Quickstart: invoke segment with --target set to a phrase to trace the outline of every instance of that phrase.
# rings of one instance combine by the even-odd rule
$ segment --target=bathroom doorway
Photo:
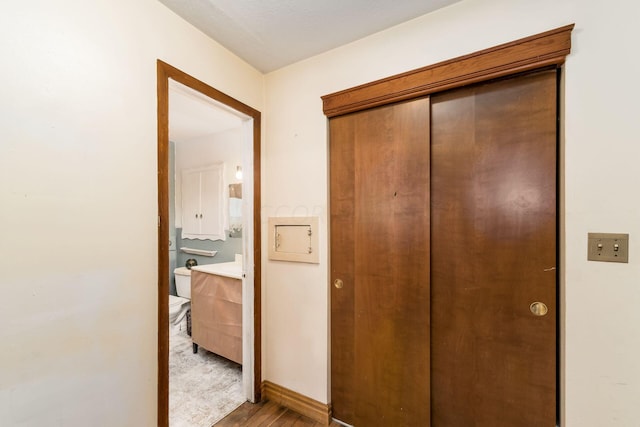
[[[219,251],[205,251],[210,257],[199,263],[212,264],[228,260],[216,256],[241,258],[242,302],[241,306],[242,328],[242,364],[242,398],[253,402],[260,399],[260,220],[260,112],[228,96],[162,61],[158,61],[158,206],[159,210],[158,255],[158,426],[169,427],[169,400],[169,354],[170,350],[169,293],[175,294],[172,273],[175,267],[182,267],[183,245],[201,250],[203,241],[215,242]],[[175,203],[171,177],[180,173],[176,164],[180,136],[173,135],[174,122],[179,114],[174,107],[185,100],[195,102],[208,115],[203,122],[210,129],[197,129],[197,122],[184,138],[193,137],[203,143],[203,138],[198,138],[198,132],[219,132],[218,140],[225,139],[230,143],[215,141],[216,147],[209,146],[206,151],[227,150],[214,164],[222,167],[220,188],[225,192],[222,203],[224,234],[217,237],[180,241],[185,235],[185,229],[174,233],[176,223],[173,219],[179,215],[180,206]],[[179,126],[189,126],[188,113]],[[241,189],[241,200],[237,197],[238,183]],[[193,113],[193,120],[200,113]],[[193,241],[193,246],[184,244]],[[238,211],[242,217],[238,221]],[[190,143],[192,153],[194,145]]]

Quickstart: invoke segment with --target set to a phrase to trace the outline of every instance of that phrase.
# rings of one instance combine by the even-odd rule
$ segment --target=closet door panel
[[[443,93],[432,98],[432,276],[431,291],[432,329],[432,423],[439,427],[475,426],[480,427],[532,427],[556,425],[556,262],[557,258],[556,165],[556,71],[547,71]],[[532,312],[531,303],[544,303],[549,311],[540,317]]]
[[[332,119],[330,123],[330,202],[331,288],[331,393],[333,417],[353,425],[355,414],[355,331],[354,304],[355,286],[354,263],[355,244],[353,231],[355,222],[355,201],[354,197],[355,185],[355,132],[358,119],[358,115],[349,115]]]
[[[334,416],[342,421],[355,425],[429,426],[429,420],[429,190],[429,99],[425,98],[332,119],[330,155],[331,178],[331,258],[332,282],[341,281],[342,286],[332,286],[332,397]]]

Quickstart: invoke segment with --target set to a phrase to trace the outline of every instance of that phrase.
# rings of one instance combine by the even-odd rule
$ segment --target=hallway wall
[[[3,131],[0,147],[0,311],[3,315],[0,390],[0,420],[17,427],[48,425],[114,427],[156,425],[157,241],[156,136],[156,62],[159,58],[263,112],[263,224],[269,216],[320,216],[320,264],[297,264],[267,260],[267,227],[263,226],[263,378],[323,402],[329,402],[327,171],[327,134],[320,96],[574,22],[573,47],[564,71],[563,212],[561,269],[563,306],[563,409],[567,427],[636,427],[640,414],[636,396],[640,395],[640,311],[639,263],[640,203],[635,186],[640,181],[637,106],[640,59],[629,50],[640,34],[635,21],[639,7],[630,0],[603,2],[571,0],[464,0],[447,8],[263,76],[154,0],[37,1],[8,3],[0,16],[0,53],[5,60],[0,72],[0,127]],[[630,264],[586,262],[586,234],[591,231],[630,233]],[[89,235],[96,244],[85,245]]]
[[[66,0],[52,1],[6,2],[0,15],[0,54],[4,60],[0,73],[0,127],[3,131],[0,146],[0,310],[2,314],[0,364],[0,422],[3,426],[136,427],[156,425],[157,343],[157,153],[156,59],[160,58],[260,111],[262,109],[263,75],[190,26],[156,0]]]
[[[265,171],[264,184],[265,216],[320,215],[320,265],[294,265],[264,259],[265,291],[264,309],[265,379],[326,403],[330,401],[329,367],[329,304],[327,220],[327,119],[323,116],[320,96],[573,23],[577,24],[573,32],[573,47],[564,69],[562,153],[563,158],[561,251],[562,331],[562,409],[566,427],[636,426],[640,415],[637,398],[640,393],[640,337],[638,333],[640,293],[640,260],[636,255],[640,249],[640,199],[636,197],[640,171],[636,164],[640,155],[638,109],[640,58],[631,52],[630,41],[640,37],[635,20],[640,8],[631,0],[618,0],[608,3],[572,0],[467,0],[267,75]],[[624,264],[586,262],[587,232],[630,233],[630,263]]]

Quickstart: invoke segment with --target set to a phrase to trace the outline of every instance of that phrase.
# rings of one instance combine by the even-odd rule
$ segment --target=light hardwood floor
[[[296,413],[275,403],[266,401],[261,403],[253,404],[247,402],[243,404],[233,412],[217,423],[212,427],[320,427],[324,425],[314,420]],[[328,427],[341,427],[338,423],[332,422]]]

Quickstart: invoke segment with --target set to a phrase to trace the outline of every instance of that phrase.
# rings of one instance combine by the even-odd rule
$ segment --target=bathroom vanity
[[[242,365],[242,279],[241,264],[234,262],[194,266],[191,270],[191,311],[193,351],[197,352],[199,346]]]

